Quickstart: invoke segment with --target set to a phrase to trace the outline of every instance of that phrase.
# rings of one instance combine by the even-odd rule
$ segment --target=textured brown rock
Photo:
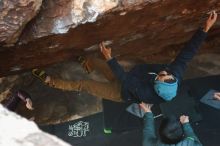
[[[10,74],[36,67],[48,65],[73,58],[79,55],[86,54],[95,55],[98,51],[97,44],[103,40],[107,41],[113,49],[113,54],[118,56],[121,59],[129,59],[140,60],[148,62],[169,62],[176,54],[185,41],[189,39],[193,33],[205,21],[208,12],[213,9],[220,10],[220,2],[217,0],[205,0],[201,1],[191,0],[180,1],[172,0],[124,0],[116,1],[105,0],[102,5],[98,0],[86,0],[82,1],[74,0],[49,0],[44,2],[39,15],[25,29],[17,45],[13,47],[1,47],[0,76]],[[200,53],[220,53],[219,49],[220,23],[218,21],[215,27],[210,31],[209,36],[204,45]],[[97,14],[102,14],[100,16],[96,18]],[[99,7],[93,9],[94,6]],[[84,23],[86,22],[94,22],[92,23]],[[61,26],[55,24],[62,24]]]
[[[64,34],[68,32],[71,28],[75,28],[77,26],[81,24],[84,24],[88,22],[92,22],[96,21],[98,15],[118,5],[118,0],[101,0],[103,1],[97,0],[48,0],[43,3],[44,7],[42,7],[41,11],[36,20],[31,24],[30,28],[26,31],[25,32],[22,38],[21,43],[24,43],[37,38],[54,34]]]
[[[0,1],[0,42],[3,44],[9,45],[13,45],[17,40],[26,24],[35,16],[41,6],[42,0],[2,0],[4,1]]]

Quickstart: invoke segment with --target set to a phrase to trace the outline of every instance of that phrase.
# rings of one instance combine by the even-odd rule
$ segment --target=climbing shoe
[[[37,69],[33,69],[32,72],[32,74],[43,82],[45,82],[47,76],[48,76],[44,70]]]
[[[83,68],[88,74],[92,72],[92,70],[89,66],[88,64],[88,60],[84,57],[83,56],[79,56],[77,59],[79,63],[80,63]]]

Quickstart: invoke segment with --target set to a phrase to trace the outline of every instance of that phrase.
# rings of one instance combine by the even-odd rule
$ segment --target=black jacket
[[[139,102],[143,101],[144,102],[148,103],[157,104],[165,101],[157,95],[154,90],[153,84],[154,84],[155,75],[148,74],[150,73],[148,72],[153,72],[157,73],[163,70],[168,70],[178,79],[179,83],[182,79],[183,74],[186,69],[187,65],[187,64],[195,55],[202,43],[205,39],[207,35],[202,29],[199,29],[193,36],[191,39],[185,46],[178,55],[174,61],[169,64],[163,64],[159,65],[153,64],[143,64],[135,66],[131,71],[127,72],[125,72],[121,66],[120,66],[115,58],[112,59],[107,62],[113,72],[117,78],[122,84],[121,94],[123,99],[126,101]]]

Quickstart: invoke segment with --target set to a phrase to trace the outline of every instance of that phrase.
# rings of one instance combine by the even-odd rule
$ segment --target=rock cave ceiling
[[[142,61],[152,63],[162,63],[171,61],[184,44],[192,35],[205,21],[210,11],[214,9],[220,12],[220,0],[186,0],[182,1],[178,0],[4,0],[0,2],[0,40],[1,44],[0,51],[0,76],[4,76],[30,70],[37,67],[45,67],[66,60],[74,60],[80,55],[89,55],[98,57],[102,57],[99,52],[98,43],[103,41],[111,47],[114,55],[121,60],[127,60]],[[208,37],[202,47],[199,53],[220,53],[220,20],[218,20],[215,26],[209,33]]]

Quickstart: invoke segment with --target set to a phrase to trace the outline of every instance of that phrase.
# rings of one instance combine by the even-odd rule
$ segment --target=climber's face
[[[156,79],[157,80],[163,82],[165,82],[171,80],[175,80],[174,76],[166,71],[160,71],[157,76]]]

